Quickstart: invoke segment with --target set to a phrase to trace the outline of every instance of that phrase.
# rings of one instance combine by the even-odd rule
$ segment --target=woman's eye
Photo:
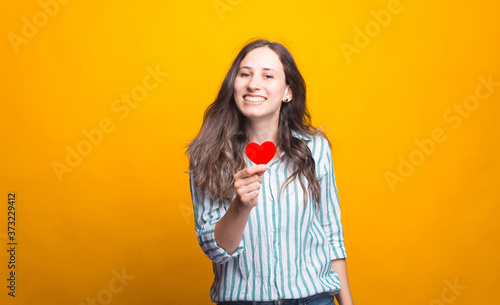
[[[245,77],[245,76],[249,76],[249,73],[241,73],[240,76]]]
[[[265,78],[271,79],[274,77],[271,75],[264,75]]]

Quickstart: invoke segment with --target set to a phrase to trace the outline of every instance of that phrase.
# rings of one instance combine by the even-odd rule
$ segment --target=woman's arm
[[[268,167],[261,165],[247,167],[234,175],[235,182],[234,185],[237,195],[224,215],[216,224],[214,230],[214,236],[216,243],[230,255],[237,249],[242,239],[243,233],[247,223],[251,211],[257,203],[257,198],[262,180],[261,176]]]
[[[331,261],[332,270],[338,274],[340,281],[341,285],[341,289],[339,293],[335,295],[339,304],[340,305],[353,305],[353,301],[352,298],[348,279],[345,259],[335,259]]]
[[[341,286],[340,292],[336,294],[337,301],[341,305],[352,305],[353,302],[350,290],[345,259],[347,256],[344,241],[344,235],[341,220],[341,211],[338,197],[333,164],[332,153],[328,141],[324,138],[319,138],[319,145],[322,149],[318,151],[320,155],[315,158],[319,160],[317,166],[319,177],[319,181],[321,190],[320,207],[318,215],[330,245],[331,268],[338,274]]]
[[[214,236],[217,244],[222,248],[230,255],[238,248],[252,208],[245,207],[240,205],[238,197],[236,197],[224,215],[216,224],[214,230]]]

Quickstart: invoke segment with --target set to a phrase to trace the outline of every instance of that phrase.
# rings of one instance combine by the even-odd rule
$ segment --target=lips
[[[244,95],[243,98],[246,102],[261,103],[265,102],[267,99],[265,97],[253,95]]]

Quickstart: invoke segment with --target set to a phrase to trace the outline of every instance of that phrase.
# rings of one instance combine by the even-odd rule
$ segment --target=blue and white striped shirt
[[[210,292],[212,302],[217,302],[241,300],[248,301],[268,301],[301,298],[327,291],[333,294],[340,292],[339,276],[331,269],[331,260],[346,257],[342,225],[331,152],[327,140],[319,136],[309,138],[294,133],[295,136],[304,140],[311,151],[316,165],[316,172],[321,188],[320,209],[308,191],[307,207],[304,208],[304,194],[298,177],[292,181],[280,196],[280,188],[284,181],[295,171],[296,167],[292,162],[281,158],[271,163],[263,176],[257,204],[252,210],[238,248],[230,255],[215,242],[214,233],[215,224],[226,212],[231,202],[214,200],[208,196],[202,196],[195,187],[192,173],[190,177],[191,191],[194,210],[195,228],[199,243],[203,251],[213,263],[214,279]],[[256,165],[245,156],[247,166]],[[309,182],[302,176],[306,189]]]

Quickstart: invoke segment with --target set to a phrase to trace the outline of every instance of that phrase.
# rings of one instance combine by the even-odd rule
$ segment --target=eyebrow
[[[252,68],[248,66],[242,66],[238,71],[245,68],[253,70],[252,69]],[[268,70],[273,71],[277,73],[277,71],[273,69],[269,68],[264,68],[261,70]]]

